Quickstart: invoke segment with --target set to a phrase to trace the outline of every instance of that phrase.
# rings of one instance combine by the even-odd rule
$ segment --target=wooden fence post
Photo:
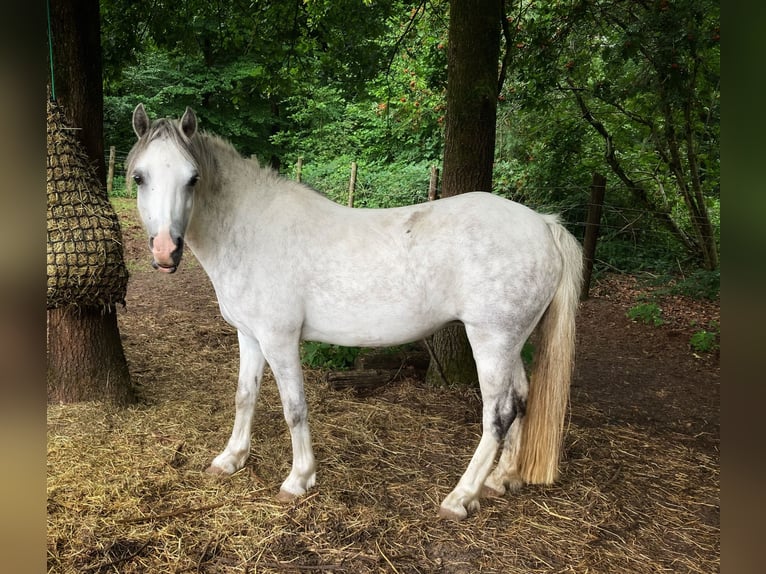
[[[110,146],[109,151],[108,171],[106,183],[107,193],[107,197],[111,196],[113,189],[113,183],[116,151],[115,153],[115,146]]]
[[[297,160],[295,168],[295,175],[297,183],[302,181],[302,173],[303,157],[298,157]]]
[[[431,201],[435,200],[437,195],[439,174],[439,170],[436,165],[432,165],[430,171],[430,176],[428,196],[428,200]]]
[[[583,286],[581,298],[583,300],[588,298],[595,255],[597,239],[599,233],[600,223],[605,193],[606,177],[598,173],[593,173],[587,219],[585,229],[583,244],[583,258],[584,262],[583,279]]]
[[[351,173],[349,185],[348,204],[349,208],[354,206],[354,197],[356,184],[357,174],[357,163],[352,161],[351,168]]]

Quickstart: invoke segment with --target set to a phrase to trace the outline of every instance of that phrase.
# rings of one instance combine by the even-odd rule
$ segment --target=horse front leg
[[[243,467],[249,455],[250,449],[252,419],[259,392],[265,364],[265,359],[260,346],[257,340],[238,331],[240,359],[239,377],[235,400],[236,409],[232,433],[225,449],[212,462],[205,472],[216,475],[231,475]]]
[[[316,476],[315,471],[316,467],[308,421],[308,410],[305,398],[303,373],[300,361],[299,343],[297,339],[293,344],[284,344],[268,349],[267,359],[276,380],[283,408],[284,416],[290,432],[293,455],[291,471],[281,486],[277,499],[284,502],[290,501],[304,494],[315,484]]]

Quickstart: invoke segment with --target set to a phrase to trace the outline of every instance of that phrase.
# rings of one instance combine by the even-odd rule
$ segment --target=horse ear
[[[150,121],[142,103],[139,103],[133,112],[132,123],[134,131],[140,139],[148,130],[150,126]]]
[[[190,138],[196,133],[197,125],[197,120],[194,111],[189,107],[187,107],[183,116],[180,121],[182,132],[187,136],[185,137]]]

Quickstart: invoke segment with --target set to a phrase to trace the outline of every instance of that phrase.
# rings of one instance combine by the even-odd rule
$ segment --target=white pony
[[[470,463],[455,488],[442,501],[439,516],[460,519],[479,508],[480,495],[501,494],[524,483],[549,483],[556,479],[574,355],[575,318],[581,283],[582,258],[580,244],[551,215],[541,215],[521,205],[488,193],[475,192],[427,203],[391,209],[353,209],[336,204],[305,185],[284,178],[239,155],[231,145],[217,137],[199,132],[194,112],[188,107],[179,122],[161,118],[151,123],[141,103],[133,111],[133,127],[138,139],[127,160],[127,176],[137,184],[138,204],[157,270],[173,273],[177,268],[187,243],[213,282],[223,317],[238,330],[240,364],[233,431],[226,447],[213,461],[207,472],[230,475],[243,467],[250,453],[252,417],[266,361],[274,373],[293,445],[292,470],[282,484],[278,498],[286,501],[303,494],[315,484],[315,462],[308,424],[299,346],[302,339],[348,346],[388,346],[421,339],[455,321],[464,323],[478,370],[483,405],[482,436]],[[519,352],[538,323],[537,358],[529,387]],[[503,450],[493,472],[492,467],[499,447]]]

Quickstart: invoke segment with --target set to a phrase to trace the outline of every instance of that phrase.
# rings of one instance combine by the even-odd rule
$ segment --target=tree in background
[[[72,402],[86,400],[101,400],[122,404],[133,401],[130,377],[118,330],[116,304],[123,301],[127,284],[127,273],[122,256],[121,234],[118,221],[106,195],[102,129],[103,111],[98,0],[50,0],[52,60],[52,77],[48,107],[48,171],[47,184],[48,206],[48,242],[47,385],[49,402]]]
[[[630,197],[632,205],[657,222],[698,264],[711,271],[719,266],[716,232],[708,209],[717,203],[720,191],[719,136],[720,112],[720,7],[712,0],[661,0],[637,3],[629,0],[606,0],[567,2],[519,2],[510,26],[515,51],[506,94],[527,118],[531,112],[538,142],[534,155],[556,159],[558,150],[571,152],[557,166],[566,165],[566,159],[589,164],[593,170],[609,169]],[[592,135],[600,140],[600,149],[595,148]],[[551,174],[556,167],[550,163],[545,169]],[[526,149],[534,149],[531,137]],[[585,135],[581,127],[586,126],[590,135]]]
[[[501,4],[498,0],[450,0],[448,48],[447,106],[442,189],[441,196],[447,197],[473,191],[492,191],[492,184],[498,87],[498,64],[500,52]],[[453,384],[476,384],[478,380],[471,351],[463,326],[450,326],[436,333],[431,339],[432,358],[427,377],[427,381]]]
[[[193,1],[178,6],[141,0],[102,0],[107,92],[105,115],[108,142],[128,151],[133,137],[126,119],[139,99],[156,115],[176,116],[187,104],[195,108],[205,128],[231,139],[240,152],[278,161],[284,173],[302,155],[304,180],[331,196],[346,192],[350,161],[359,162],[359,206],[391,206],[422,200],[429,166],[443,157],[448,5],[446,0],[325,1],[269,0],[252,9],[232,0],[214,3]],[[648,268],[664,274],[680,267],[715,267],[719,229],[719,7],[711,0],[656,0],[638,4],[626,0],[562,1],[519,0],[506,3],[507,13],[502,22],[505,51],[498,65],[501,74],[493,191],[534,207],[560,212],[570,224],[584,221],[592,172],[611,173],[606,201],[616,209],[605,211],[606,240],[599,243],[599,260],[627,272]]]
[[[176,5],[140,0],[102,0],[107,94],[105,109],[108,141],[128,150],[134,138],[127,119],[138,100],[157,115],[177,116],[187,104],[195,108],[205,128],[231,140],[244,155],[256,154],[291,174],[290,163],[303,156],[303,181],[341,202],[346,202],[350,161],[359,162],[356,206],[387,207],[425,201],[429,166],[443,158],[443,195],[478,189],[490,190],[533,207],[561,213],[570,226],[584,221],[592,173],[611,171],[602,230],[608,230],[598,246],[597,266],[631,272],[647,269],[665,275],[696,267],[716,268],[719,205],[719,7],[711,0],[652,0],[642,3],[619,0],[520,0],[492,3],[438,0],[316,0],[269,0],[246,6],[235,0],[212,3],[195,0]],[[444,133],[446,97],[457,96],[457,87],[446,94],[447,50],[454,48],[451,29],[488,14],[501,12],[491,32],[479,32],[466,40],[471,49],[502,37],[504,49],[491,63],[497,96],[497,139],[479,116],[461,122],[455,111],[449,134]],[[468,70],[459,71],[450,55],[450,83],[491,61],[466,49]],[[493,185],[480,178],[470,182],[466,169],[493,176]],[[484,163],[494,144],[494,164]],[[476,96],[481,81],[466,90]],[[464,129],[466,141],[453,144]]]
[[[284,149],[273,143],[273,136],[294,126],[289,121],[290,103],[299,97],[311,97],[317,88],[330,86],[345,100],[356,100],[380,69],[386,56],[387,45],[379,40],[387,33],[393,11],[409,3],[391,0],[364,2],[357,0],[312,1],[294,0],[268,0],[250,5],[230,0],[213,3],[199,0],[180,3],[159,3],[146,0],[103,0],[105,60],[111,71],[107,76],[109,137],[112,142],[133,140],[128,119],[139,98],[153,115],[174,116],[188,105],[195,109],[204,128],[226,137],[244,154],[256,154],[279,167]]]

